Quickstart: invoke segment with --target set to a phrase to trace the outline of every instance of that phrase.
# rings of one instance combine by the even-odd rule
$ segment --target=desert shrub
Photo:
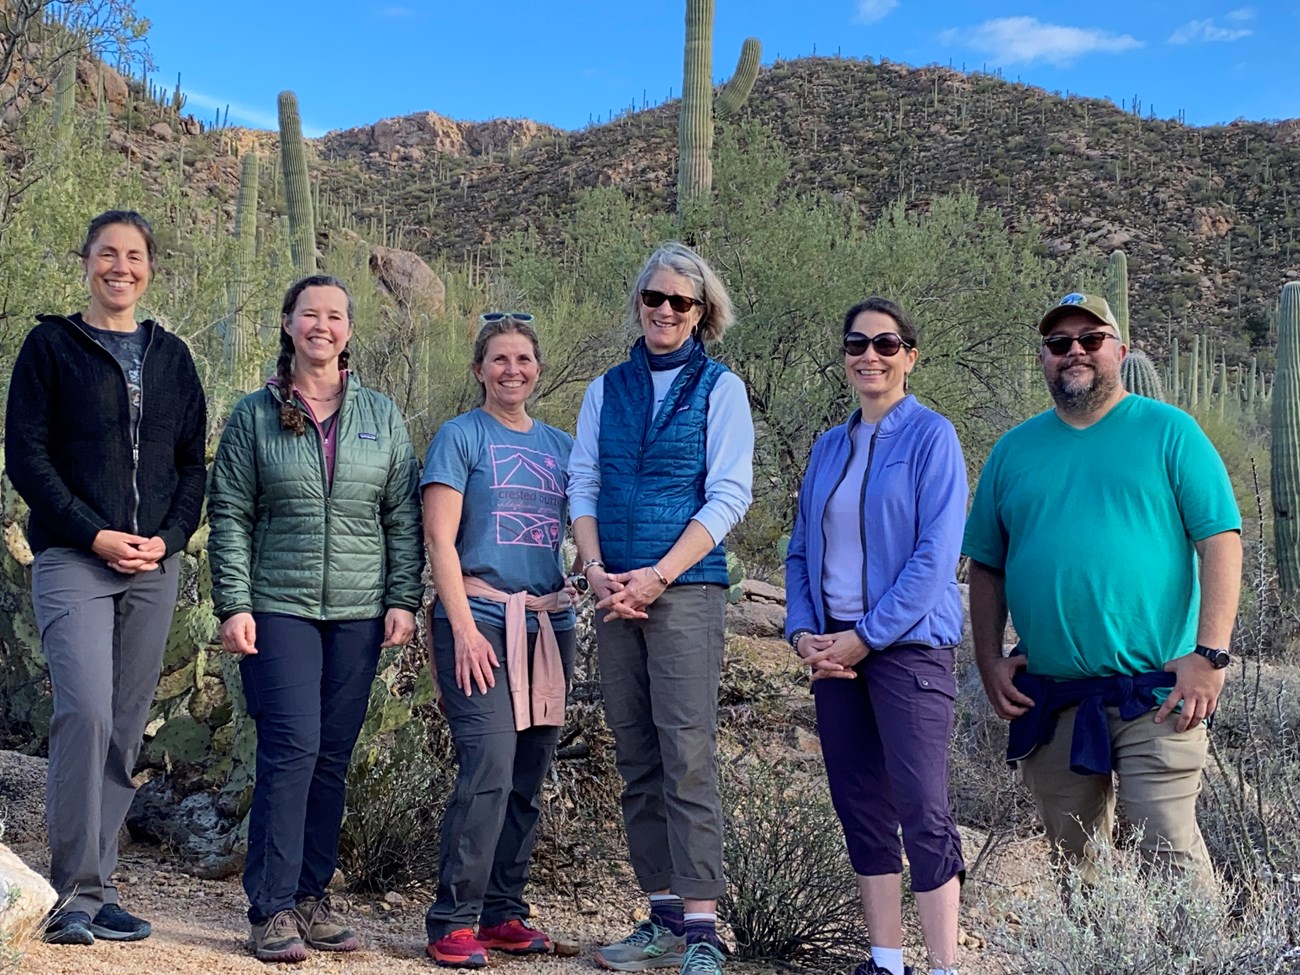
[[[758,758],[733,763],[723,776],[724,846],[729,886],[719,904],[719,913],[733,929],[736,958],[780,963],[796,970],[823,972],[860,956],[866,941],[859,900],[840,825],[832,809],[820,764]]]
[[[1295,911],[1300,907],[1300,888],[1294,883],[1280,884],[1266,895],[1250,898],[1230,921],[1223,900],[1207,896],[1165,870],[1145,862],[1135,844],[1098,847],[1088,882],[1072,867],[1062,879],[1072,895],[1063,897],[1053,885],[1045,884],[1011,901],[1011,919],[993,932],[993,946],[1010,954],[1016,961],[1016,970],[1031,975],[1262,975],[1300,972],[1300,948],[1296,947]]]

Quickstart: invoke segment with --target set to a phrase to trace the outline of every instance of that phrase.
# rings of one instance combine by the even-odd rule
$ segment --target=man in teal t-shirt
[[[1000,716],[1013,722],[1008,757],[1019,760],[1053,847],[1067,858],[1082,863],[1089,838],[1107,838],[1113,826],[1117,772],[1129,820],[1144,823],[1143,850],[1210,888],[1214,876],[1194,814],[1208,744],[1204,719],[1214,712],[1222,686],[1241,577],[1240,517],[1224,464],[1193,418],[1176,408],[1123,390],[1119,366],[1127,352],[1105,299],[1076,293],[1068,295],[1042,318],[1040,364],[1056,407],[1012,429],[995,445],[980,478],[965,532],[963,551],[971,560],[971,614],[977,661],[987,694]],[[1017,655],[1003,657],[1002,644],[1008,610],[1020,639]]]

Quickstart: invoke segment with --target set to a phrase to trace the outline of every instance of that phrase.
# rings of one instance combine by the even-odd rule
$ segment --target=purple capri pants
[[[906,848],[913,891],[923,892],[939,888],[954,876],[965,876],[960,840],[948,799],[948,748],[953,726],[956,691],[953,650],[915,645],[900,645],[870,654],[856,666],[857,679],[821,679],[813,685],[819,733],[832,801],[844,830],[850,860],[856,875],[871,876],[902,873],[902,849]],[[828,633],[852,628],[852,624],[828,619]]]

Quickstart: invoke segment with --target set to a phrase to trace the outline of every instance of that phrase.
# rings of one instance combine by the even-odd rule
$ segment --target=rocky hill
[[[1012,229],[1037,223],[1047,252],[1090,273],[1117,247],[1129,255],[1135,342],[1157,352],[1175,335],[1206,332],[1235,359],[1268,344],[1269,323],[1282,282],[1300,276],[1294,199],[1300,186],[1300,122],[1236,122],[1228,126],[1194,127],[1124,111],[1107,101],[1064,96],[988,75],[837,58],[805,58],[764,68],[741,115],[767,126],[791,156],[788,192],[826,191],[854,202],[869,219],[899,197],[922,209],[933,197],[964,188],[1002,211]],[[510,232],[531,226],[546,239],[560,240],[580,190],[618,184],[646,206],[672,206],[678,102],[672,102],[569,133],[522,119],[463,124],[429,112],[328,135],[315,142],[313,171],[327,207],[359,227],[376,226],[433,261],[454,261]],[[109,140],[148,169],[181,160],[193,193],[215,193],[233,203],[238,168],[234,156],[252,146],[274,154],[275,135],[228,129],[196,135],[183,119],[154,124],[137,104],[133,129],[114,131]]]

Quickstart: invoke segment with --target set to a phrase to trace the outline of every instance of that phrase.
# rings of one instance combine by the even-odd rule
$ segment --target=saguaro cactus
[[[1284,591],[1291,593],[1300,592],[1300,282],[1290,282],[1283,287],[1278,325],[1277,361],[1272,394],[1272,494],[1276,559],[1280,583]]]
[[[1130,350],[1128,354],[1121,365],[1121,379],[1126,390],[1132,393],[1161,401],[1165,399],[1162,383],[1154,365],[1149,357],[1140,350]]]
[[[687,0],[683,92],[679,123],[678,210],[710,194],[712,186],[713,101],[712,92],[712,31],[714,16],[714,0]]]
[[[1126,255],[1122,250],[1115,250],[1110,254],[1107,265],[1105,295],[1119,325],[1121,338],[1125,345],[1130,345],[1130,326],[1128,292],[1128,273]]]
[[[228,288],[228,313],[223,340],[223,360],[227,376],[234,387],[242,391],[251,391],[258,384],[254,359],[256,323],[247,306],[251,290],[250,281],[256,258],[256,216],[259,186],[259,165],[256,153],[249,149],[242,158],[240,182],[235,215],[235,236],[237,243],[237,267]]]
[[[735,72],[719,94],[714,105],[715,114],[720,118],[729,116],[739,111],[747,99],[757,78],[761,62],[761,43],[756,37],[749,37],[743,43],[741,53]]]
[[[70,150],[75,114],[75,101],[77,58],[76,54],[68,54],[63,58],[55,84],[55,107],[53,125],[60,151],[65,152]]]
[[[297,99],[293,91],[282,91],[278,99],[278,111],[281,154],[285,195],[290,227],[290,245],[296,273],[300,278],[317,272],[314,221],[308,172]]]

